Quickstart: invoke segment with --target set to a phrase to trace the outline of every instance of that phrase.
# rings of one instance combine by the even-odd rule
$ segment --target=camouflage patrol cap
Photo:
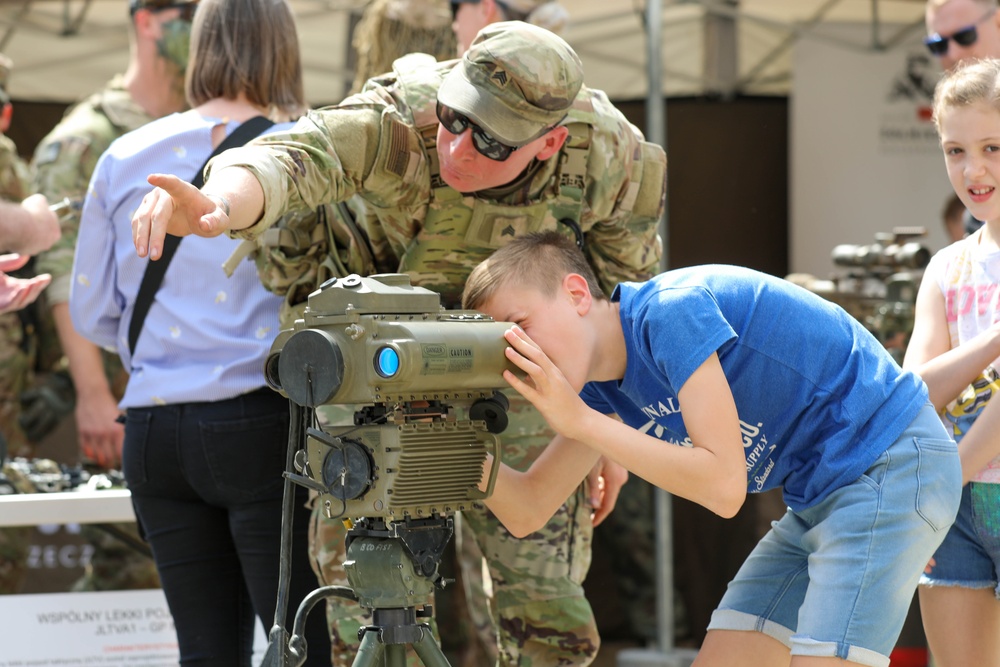
[[[498,140],[511,146],[521,146],[539,137],[564,119],[583,83],[583,72],[581,60],[567,43],[550,31],[523,22],[510,21],[491,24],[480,31],[461,60],[446,76],[436,96],[440,103],[469,117]]]
[[[552,2],[555,0],[501,0],[501,4],[516,12],[527,15],[541,6]]]
[[[185,6],[191,4],[197,4],[199,0],[129,0],[129,5],[130,13],[132,14],[141,9],[148,9],[153,11]]]

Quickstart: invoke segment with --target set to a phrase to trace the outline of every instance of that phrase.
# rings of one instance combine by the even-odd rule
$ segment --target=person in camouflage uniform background
[[[18,422],[19,406],[18,398],[21,392],[28,388],[31,376],[30,348],[33,341],[30,335],[26,335],[19,312],[0,315],[0,436],[5,442],[5,452],[10,456],[18,456],[27,451],[27,437]],[[0,53],[0,198],[12,202],[20,202],[28,195],[30,179],[28,165],[19,155],[15,144],[5,133],[9,127],[13,106],[6,90],[13,63],[4,55]]]
[[[428,54],[440,61],[454,58],[457,50],[455,35],[451,27],[451,19],[447,0],[372,0],[366,6],[359,21],[353,30],[352,45],[357,57],[352,87],[348,94],[358,93],[370,78],[391,70],[394,61],[410,53]]]
[[[265,243],[260,275],[267,286],[286,294],[285,310],[291,318],[311,290],[330,276],[347,273],[404,272],[413,282],[440,293],[444,305],[455,308],[469,271],[510,237],[533,231],[559,228],[579,241],[605,287],[651,275],[658,267],[661,249],[656,231],[665,200],[666,157],[661,147],[647,143],[600,91],[582,87],[582,65],[573,50],[553,33],[519,22],[504,22],[485,28],[462,60],[439,64],[429,57],[424,67],[407,58],[407,69],[372,80],[363,91],[334,107],[312,112],[288,132],[276,134],[215,158],[201,194],[181,177],[150,175],[155,188],[144,200],[133,220],[138,255],[159,258],[165,233],[211,236],[224,232]],[[599,519],[610,508],[582,485],[544,530],[520,540],[512,538],[485,509],[464,513],[489,563],[499,627],[500,664],[589,664],[601,641],[581,585],[589,563],[594,495]],[[527,419],[527,402],[512,402],[511,425],[504,435],[504,462],[525,468],[548,438],[540,416]],[[344,205],[332,207],[326,228],[271,228],[284,211],[316,208],[332,202]],[[623,478],[610,477],[606,500],[612,500]],[[453,131],[446,130],[434,114],[439,101]],[[354,641],[345,632],[338,635],[346,646]]]
[[[34,176],[32,188],[54,202],[67,198],[81,205],[98,159],[115,139],[159,117],[185,109],[184,72],[187,60],[191,17],[198,0],[128,0],[128,10],[131,14],[129,63],[124,74],[116,75],[104,88],[68,110],[63,119],[37,146],[33,159]],[[71,273],[80,219],[80,207],[64,219],[62,240],[37,259],[36,267],[54,277],[45,299],[57,333],[58,350],[43,350],[42,355],[65,358],[75,395],[75,417],[80,449],[84,461],[104,469],[119,467],[124,432],[117,405],[128,378],[116,354],[105,352],[75,333],[68,312]],[[112,535],[93,526],[81,526],[83,536],[94,545],[94,553],[83,578],[74,585],[74,590],[109,590],[159,588],[154,562]],[[113,528],[138,538],[135,524],[116,524]]]
[[[6,458],[23,455],[28,446],[27,438],[17,419],[20,412],[19,395],[29,387],[32,376],[32,336],[25,329],[20,311],[0,315],[0,441],[0,463],[4,464],[4,476],[8,471]],[[13,108],[7,90],[9,78],[13,64],[7,56],[0,54],[0,143],[0,199],[18,203],[27,196],[30,178],[27,165],[20,157],[14,143],[5,133],[8,129]],[[32,531],[28,527],[0,528],[0,594],[17,593],[24,578]],[[29,485],[19,484],[19,490],[30,489]]]

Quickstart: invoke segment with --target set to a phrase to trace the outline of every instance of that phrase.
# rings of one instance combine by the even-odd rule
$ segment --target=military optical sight
[[[926,235],[925,229],[920,228],[897,227],[890,233],[875,233],[875,243],[868,245],[841,244],[835,247],[831,254],[834,264],[844,267],[857,267],[874,271],[883,267],[888,270],[911,269],[924,269],[930,261],[931,253],[924,245],[910,240]]]
[[[478,490],[487,454],[499,461],[499,434],[507,425],[507,399],[499,390],[507,386],[501,375],[504,370],[518,371],[506,358],[504,332],[510,326],[475,311],[446,311],[437,293],[411,284],[405,273],[331,279],[310,295],[303,317],[277,336],[264,366],[268,384],[298,405],[312,408],[327,404],[355,405],[354,425],[306,429],[306,446],[296,457],[297,482],[319,491],[328,517],[387,517],[392,520],[446,516],[490,495],[495,479],[495,466],[486,493]]]

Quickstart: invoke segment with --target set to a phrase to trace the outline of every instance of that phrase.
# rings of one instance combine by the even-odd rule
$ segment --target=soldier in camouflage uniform
[[[20,313],[13,312],[0,315],[0,441],[0,464],[8,456],[24,455],[28,442],[23,430],[18,423],[20,393],[27,388],[31,380],[31,337],[25,332]],[[29,178],[28,167],[20,157],[13,141],[3,133],[8,129],[13,108],[7,90],[8,80],[12,66],[10,59],[0,53],[0,145],[0,199],[19,203],[27,195]],[[20,589],[30,545],[31,529],[19,527],[0,529],[0,594],[16,593]]]
[[[17,420],[19,409],[18,395],[28,387],[31,376],[30,348],[32,339],[24,333],[21,317],[17,312],[0,315],[0,380],[0,436],[6,443],[6,451],[9,456],[23,455],[28,443],[25,435]],[[0,198],[6,201],[19,202],[27,196],[30,178],[27,164],[18,154],[15,144],[5,133],[9,127],[13,108],[7,90],[12,63],[5,55],[0,54]],[[0,252],[6,252],[7,248],[0,247]]]
[[[600,91],[582,87],[582,63],[566,43],[548,31],[518,22],[503,22],[485,28],[461,61],[416,63],[406,58],[407,67],[371,81],[362,92],[336,106],[310,113],[296,127],[217,157],[202,193],[181,178],[168,175],[149,176],[156,189],[145,198],[132,221],[139,255],[159,258],[165,233],[212,236],[225,232],[266,244],[261,277],[268,286],[287,295],[286,309],[294,313],[316,285],[332,275],[378,271],[408,273],[414,283],[439,292],[446,307],[457,307],[466,276],[475,265],[512,237],[536,230],[558,229],[578,240],[607,290],[620,281],[650,276],[657,268],[661,251],[656,229],[665,198],[666,158],[661,148],[647,143]],[[581,584],[588,567],[594,508],[589,490],[581,486],[543,531],[515,540],[485,509],[464,513],[490,566],[499,631],[500,663],[528,665],[589,664],[600,646],[597,630]],[[504,462],[526,468],[548,440],[548,428],[537,413],[514,401],[504,437]],[[284,211],[321,207],[330,202],[327,226],[321,229],[271,228]],[[610,478],[609,500],[624,479]],[[333,628],[345,646],[355,639]],[[597,519],[610,509],[598,501]]]
[[[130,58],[125,74],[115,76],[103,89],[70,109],[59,124],[37,146],[33,161],[35,173],[33,188],[53,201],[67,198],[82,203],[98,159],[115,139],[155,119],[185,109],[184,75],[187,59],[191,19],[198,0],[128,0],[131,17]],[[116,354],[104,352],[74,331],[68,311],[71,272],[80,219],[79,209],[64,222],[62,241],[38,258],[37,267],[54,275],[47,297],[61,350],[65,354],[76,397],[75,415],[81,451],[84,459],[105,468],[119,467],[124,432],[117,405],[128,378]],[[112,537],[87,527],[88,539],[95,541],[95,553],[84,580],[75,587],[84,590],[159,587],[153,562]],[[136,526],[129,524],[118,527],[134,535]]]

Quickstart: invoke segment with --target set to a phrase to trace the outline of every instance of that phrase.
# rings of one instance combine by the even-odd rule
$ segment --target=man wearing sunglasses
[[[928,35],[924,41],[929,51],[938,58],[943,68],[948,71],[961,61],[969,59],[1000,58],[1000,17],[997,0],[928,0],[925,13],[926,26]],[[966,235],[976,231],[983,223],[966,213],[962,221]]]
[[[928,36],[924,39],[928,50],[939,59],[944,69],[949,70],[962,60],[1000,57],[1000,19],[996,0],[928,0],[925,15]]]
[[[185,109],[184,76],[187,59],[191,20],[198,0],[122,0],[122,11],[129,13],[129,59],[125,73],[115,76],[104,88],[72,107],[36,148],[33,158],[33,189],[55,203],[66,198],[81,205],[98,158],[115,139],[155,119]],[[82,460],[103,468],[119,468],[124,430],[116,420],[119,414],[117,403],[128,378],[115,354],[107,354],[75,332],[69,317],[68,301],[73,260],[82,206],[75,206],[62,220],[62,239],[36,260],[36,271],[50,273],[54,279],[41,300],[48,311],[38,313],[47,319],[50,313],[58,336],[58,347],[38,351],[42,361],[66,359],[72,384],[60,382],[58,392],[34,392],[26,410],[40,431],[56,425],[62,414],[46,396],[67,394],[75,394],[75,422]],[[85,579],[76,585],[86,590],[144,589],[160,585],[151,560],[102,532],[85,528],[96,549]],[[134,534],[134,524],[123,524],[120,528]],[[50,336],[42,342],[55,343]]]
[[[277,240],[267,250],[265,284],[286,295],[288,310],[300,311],[310,290],[337,273],[406,272],[414,283],[437,291],[448,307],[459,307],[460,292],[471,269],[511,237],[542,229],[558,229],[581,245],[605,288],[657,272],[661,250],[657,229],[665,198],[666,159],[662,148],[648,143],[601,92],[584,87],[581,61],[569,45],[549,31],[521,22],[500,22],[484,28],[460,61],[418,63],[371,80],[362,92],[337,105],[311,113],[289,131],[216,157],[201,192],[175,176],[151,175],[149,181],[157,187],[144,200],[132,220],[137,253],[158,259],[165,234],[231,235],[253,240],[265,234]],[[484,509],[463,513],[462,520],[471,523],[491,568],[502,665],[590,664],[600,643],[581,584],[589,564],[591,527],[608,513],[615,499],[581,487],[541,533],[515,540]],[[513,403],[508,431],[519,446],[505,448],[504,461],[527,466],[547,441],[544,420]],[[335,217],[322,232],[306,225],[268,232],[283,211],[315,208],[331,203]],[[357,640],[343,633],[339,639],[347,646]]]
[[[974,664],[995,664],[1000,626],[1000,607],[989,580],[996,577],[995,564],[992,574],[981,575],[974,566],[980,556],[988,561],[996,536],[955,529],[947,536],[945,544],[949,554],[967,556],[968,560],[959,557],[941,565],[954,568],[945,575],[929,566],[930,585],[921,584],[918,594],[924,630],[935,664],[944,667]],[[963,61],[1000,57],[1000,14],[997,0],[928,0],[925,12],[927,34],[925,45],[940,61],[944,70],[952,70]],[[983,225],[966,210],[963,215],[964,234],[973,233]],[[996,504],[982,504],[977,499],[974,503],[977,515],[990,516]]]

